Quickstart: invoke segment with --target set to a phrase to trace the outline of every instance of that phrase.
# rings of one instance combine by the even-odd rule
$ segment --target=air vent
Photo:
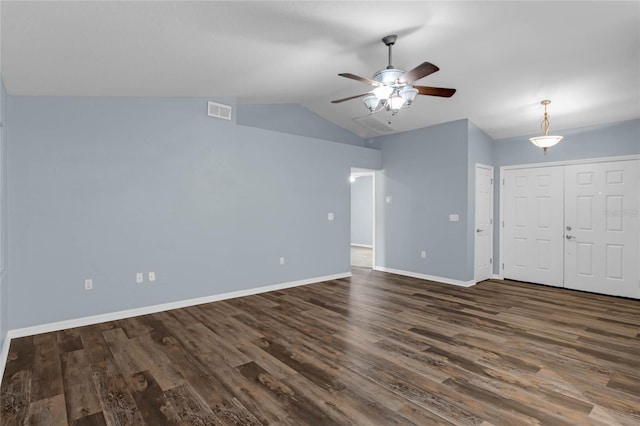
[[[227,105],[217,103],[209,101],[208,104],[208,115],[214,117],[229,120],[231,120],[232,107]]]
[[[388,133],[394,130],[394,129],[384,122],[379,120],[371,115],[366,115],[366,116],[354,118],[353,120],[358,123],[371,130],[375,131],[376,133],[383,134]]]

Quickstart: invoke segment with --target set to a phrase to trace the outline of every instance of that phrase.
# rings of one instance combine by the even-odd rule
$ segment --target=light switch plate
[[[333,221],[334,219],[334,214],[333,212],[329,212],[327,216],[327,217],[329,221]]]
[[[458,222],[459,220],[459,214],[450,214],[449,217],[449,221],[452,222]]]

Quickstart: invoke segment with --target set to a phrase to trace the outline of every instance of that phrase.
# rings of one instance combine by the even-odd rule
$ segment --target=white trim
[[[374,171],[361,171],[357,172],[351,172],[351,174],[349,175],[356,177],[370,176],[374,176]]]
[[[10,330],[7,334],[14,338],[78,327],[126,318],[154,313],[196,305],[257,294],[316,283],[350,277],[353,275],[349,272],[344,273],[312,278],[260,287],[213,295],[167,303],[108,313],[84,317],[28,327]]]
[[[503,280],[504,279],[502,275],[503,274],[492,274],[491,279]]]
[[[373,247],[373,245],[358,244],[352,243],[351,242],[351,246],[355,247],[370,248],[372,249]]]
[[[640,154],[633,154],[629,155],[606,157],[591,158],[572,160],[567,160],[550,162],[522,164],[506,166],[500,166],[501,173],[504,170],[520,169],[525,168],[532,168],[547,167],[567,165],[574,165],[596,163],[602,162],[623,161],[640,159]]]
[[[375,270],[399,275],[431,281],[447,284],[465,287],[470,287],[476,284],[474,281],[475,280],[463,281],[447,278],[428,275],[409,271],[399,270],[391,268],[381,267],[374,267]]]
[[[7,335],[5,337],[0,354],[0,380],[1,382],[3,375],[4,377],[4,372],[6,365],[7,360],[8,358],[10,343],[11,339],[10,332],[7,332]]]
[[[372,269],[375,269],[376,265],[376,173],[372,171],[371,173],[372,179],[372,207],[371,205],[372,211]]]
[[[373,208],[372,217],[372,245],[350,244],[353,246],[359,247],[372,248],[372,269],[376,270],[376,170],[364,171],[352,172],[351,176],[361,177],[364,176],[370,176],[372,179],[372,210]]]
[[[504,271],[503,264],[504,231],[503,233],[504,214],[504,168],[500,166],[499,173],[497,179],[498,179],[499,191],[499,223],[497,223],[498,229],[499,252],[498,265],[498,274],[502,276]]]

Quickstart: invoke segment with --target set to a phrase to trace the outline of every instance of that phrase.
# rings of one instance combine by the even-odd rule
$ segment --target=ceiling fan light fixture
[[[372,113],[376,111],[377,108],[380,101],[378,97],[374,94],[370,95],[369,95],[364,98],[363,97],[363,102],[365,105]]]
[[[563,136],[558,136],[548,135],[549,125],[549,116],[547,112],[547,106],[552,102],[549,100],[544,100],[540,102],[544,107],[544,113],[543,118],[541,124],[541,128],[543,132],[543,136],[533,137],[529,138],[530,142],[538,147],[543,148],[543,154],[546,155],[548,148],[554,146],[560,142],[563,138]]]
[[[370,112],[374,113],[385,110],[394,116],[403,108],[408,108],[415,99],[418,94],[423,95],[445,97],[451,97],[457,90],[452,89],[424,86],[413,86],[414,82],[438,71],[438,67],[428,62],[424,62],[407,72],[396,68],[392,64],[392,47],[397,39],[397,35],[388,35],[381,40],[388,47],[389,55],[388,66],[384,69],[377,71],[371,79],[348,73],[340,73],[339,76],[355,80],[373,86],[370,92],[331,101],[333,103],[340,103],[361,97],[364,104]]]
[[[418,93],[418,90],[410,86],[409,86],[402,88],[399,93],[402,98],[403,98],[405,103],[405,107],[407,107],[411,105]]]
[[[397,114],[403,107],[405,103],[405,99],[397,93],[394,93],[389,99],[389,108],[391,111],[393,115]]]

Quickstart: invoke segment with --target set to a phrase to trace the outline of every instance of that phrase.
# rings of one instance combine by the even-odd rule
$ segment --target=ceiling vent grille
[[[357,117],[352,120],[375,132],[379,134],[385,134],[395,130],[386,123],[379,120],[371,115],[367,115],[362,117]]]
[[[230,106],[209,101],[208,104],[208,116],[229,120],[231,120],[232,107]]]

